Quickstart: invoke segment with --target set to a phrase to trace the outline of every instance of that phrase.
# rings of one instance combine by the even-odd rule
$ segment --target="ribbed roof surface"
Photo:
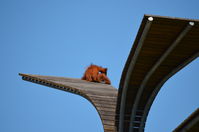
[[[102,121],[104,129],[104,132],[116,132],[115,125],[115,113],[117,94],[117,89],[114,88],[110,85],[98,83],[89,82],[82,80],[78,79],[66,78],[62,77],[44,76],[37,75],[23,74],[19,74],[21,75],[23,80],[29,81],[35,83],[47,86],[61,90],[79,95],[85,98],[91,102],[94,106],[98,112]]]

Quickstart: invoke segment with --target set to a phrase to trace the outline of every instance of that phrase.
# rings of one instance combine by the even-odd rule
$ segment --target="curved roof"
[[[199,132],[199,108],[197,108],[192,114],[179,125],[173,132],[186,132],[184,131],[189,132]]]
[[[62,90],[80,95],[90,101],[96,108],[101,118],[104,128],[104,132],[140,132],[144,131],[145,123],[148,113],[153,102],[162,85],[172,76],[192,61],[199,56],[199,21],[190,19],[172,18],[148,15],[145,15],[143,19],[139,30],[123,71],[118,92],[116,89],[109,85],[97,83],[87,82],[79,79],[75,79],[59,77],[24,74],[20,74],[24,80]]]
[[[114,88],[110,85],[105,84],[88,82],[83,80],[77,79],[68,78],[60,77],[46,76],[36,75],[24,74],[20,74],[22,77],[22,79],[28,81],[39,84],[54,88],[79,95],[85,98],[93,104],[99,114],[103,124],[104,132],[116,132],[115,125],[115,113],[117,94],[117,89]]]
[[[139,30],[123,71],[120,83],[118,95],[117,108],[116,112],[118,116],[117,117],[118,122],[116,122],[118,127],[119,132],[125,132],[144,131],[145,123],[147,116],[154,99],[159,91],[162,85],[173,75],[193,60],[199,56],[199,21],[197,20],[164,17],[148,15],[145,15],[143,19]]]

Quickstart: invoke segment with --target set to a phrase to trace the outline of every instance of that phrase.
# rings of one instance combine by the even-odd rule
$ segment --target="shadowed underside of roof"
[[[199,108],[194,112],[185,120],[172,132],[199,132]]]
[[[120,83],[118,95],[117,108],[116,112],[118,116],[117,117],[118,122],[116,122],[119,132],[131,132],[144,131],[145,123],[148,113],[153,101],[160,89],[163,84],[173,75],[196,58],[198,57],[199,53],[199,20],[184,19],[163,17],[149,15],[145,15],[143,19],[135,41],[132,48],[123,71]]]
[[[24,74],[20,74],[22,77],[22,79],[28,81],[39,84],[54,88],[79,95],[85,98],[91,102],[94,106],[98,112],[102,121],[104,130],[104,132],[116,132],[115,125],[115,113],[116,105],[117,93],[117,89],[114,88],[110,85],[98,83],[88,82],[83,80],[77,79],[68,78],[60,77],[46,76],[36,75]]]

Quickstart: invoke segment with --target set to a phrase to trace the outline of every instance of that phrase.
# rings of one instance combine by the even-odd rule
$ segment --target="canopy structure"
[[[123,71],[121,79],[119,88],[117,104],[117,108],[116,112],[118,116],[119,123],[117,124],[119,132],[140,132],[144,131],[145,123],[147,116],[154,99],[162,86],[167,80],[177,72],[199,56],[199,21],[197,20],[164,17],[148,15],[145,15],[143,19],[139,30]]]
[[[115,112],[117,96],[117,89],[113,88],[111,85],[96,83],[89,82],[79,79],[66,78],[62,77],[44,76],[36,75],[24,74],[20,74],[22,77],[22,79],[28,81],[39,84],[54,88],[79,95],[85,98],[89,101],[91,102],[98,112],[102,121],[104,129],[104,132],[116,132],[115,125]]]
[[[140,26],[138,33],[125,65],[118,90],[109,85],[99,83],[87,82],[79,79],[75,79],[59,77],[24,74],[20,74],[24,80],[58,89],[77,94],[89,100],[96,108],[101,118],[104,128],[104,132],[143,132],[144,130],[146,120],[151,106],[157,94],[165,82],[177,72],[187,65],[199,56],[199,21],[197,20],[164,17],[149,15],[145,15]]]

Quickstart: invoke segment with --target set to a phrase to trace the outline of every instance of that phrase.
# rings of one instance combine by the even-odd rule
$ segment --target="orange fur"
[[[93,65],[91,64],[86,70],[83,77],[82,76],[82,80],[90,81],[91,82],[95,82],[102,83],[111,84],[111,83],[107,76],[106,77],[107,72],[107,68],[99,67],[101,66]]]

